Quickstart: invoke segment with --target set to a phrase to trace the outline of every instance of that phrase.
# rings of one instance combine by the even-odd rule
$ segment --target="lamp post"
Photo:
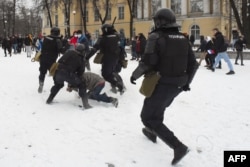
[[[76,11],[74,9],[72,13],[73,13],[73,26],[75,30],[75,17]]]

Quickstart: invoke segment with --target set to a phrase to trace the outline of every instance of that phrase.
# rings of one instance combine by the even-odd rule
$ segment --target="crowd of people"
[[[165,109],[170,106],[176,97],[183,91],[191,91],[190,86],[198,68],[204,58],[205,59],[207,68],[214,72],[221,60],[224,59],[228,66],[229,70],[228,75],[235,74],[232,64],[227,53],[227,43],[222,33],[216,27],[212,31],[214,36],[201,36],[200,41],[200,45],[196,52],[201,51],[202,55],[198,63],[193,50],[194,40],[194,36],[190,37],[186,34],[179,31],[179,26],[176,22],[175,15],[171,9],[164,8],[158,10],[153,18],[155,27],[148,35],[148,40],[142,32],[131,39],[131,60],[138,60],[138,66],[131,75],[130,82],[136,85],[136,80],[144,75],[144,81],[140,91],[145,95],[145,97],[141,113],[141,119],[143,124],[142,133],[151,141],[156,143],[158,137],[174,150],[174,157],[172,161],[172,165],[177,164],[189,151],[188,147],[179,140],[174,134],[163,122]],[[77,91],[80,98],[84,109],[92,108],[88,100],[89,99],[110,103],[116,107],[118,106],[118,99],[111,96],[106,93],[101,93],[104,87],[106,82],[110,83],[112,93],[118,92],[122,95],[125,92],[126,88],[120,73],[122,68],[126,68],[127,56],[125,48],[126,44],[126,39],[123,31],[118,32],[112,24],[103,24],[101,27],[102,33],[95,43],[92,42],[91,35],[80,30],[75,30],[70,38],[62,38],[59,27],[51,28],[50,34],[46,36],[40,36],[35,39],[29,33],[24,39],[16,36],[3,38],[2,46],[6,55],[12,56],[12,47],[15,55],[23,50],[27,52],[27,57],[31,57],[31,49],[41,53],[39,60],[39,71],[38,82],[39,80],[38,92],[42,94],[46,73],[51,70],[51,66],[56,68],[53,77],[54,84],[51,88],[50,93],[46,101],[47,104],[51,104],[58,93],[64,87],[65,81],[67,84],[67,91]],[[237,66],[239,57],[243,66],[243,57],[242,53],[245,42],[243,36],[239,36],[234,42],[233,46],[237,53],[235,63]],[[101,66],[101,75],[91,72],[90,69],[89,59],[93,56],[102,56],[99,63]]]
[[[32,55],[32,51],[36,51],[37,47],[38,47],[38,43],[37,42],[42,39],[42,35],[40,35],[36,37],[34,37],[30,34],[26,34],[26,36],[21,36],[15,35],[11,36],[7,36],[3,38],[2,38],[1,42],[2,48],[4,51],[5,57],[10,56],[10,57],[14,54],[20,54],[22,51],[27,53],[27,57],[31,57]]]
[[[225,36],[220,32],[218,28],[215,28],[211,31],[213,32],[213,36],[205,36],[205,38],[202,34],[200,37],[200,44],[197,50],[195,51],[200,52],[201,51],[199,65],[204,58],[205,60],[205,67],[210,70],[214,72],[216,68],[217,69],[221,69],[222,67],[221,63],[222,64],[221,60],[223,59],[227,64],[229,69],[229,73],[225,73],[228,75],[235,74],[234,67],[233,69],[233,64],[231,61],[227,52],[229,46],[231,45],[232,51],[236,51],[237,56],[236,56],[234,64],[239,66],[238,61],[239,57],[240,59],[240,65],[244,67],[243,58],[243,50],[246,45],[246,40],[243,35],[239,35],[238,31],[234,30],[233,29],[232,35],[233,33],[233,40],[231,44],[229,42]]]

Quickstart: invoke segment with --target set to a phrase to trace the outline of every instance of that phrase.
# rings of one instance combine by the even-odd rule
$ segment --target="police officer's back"
[[[158,137],[163,140],[166,144],[174,150],[174,158],[172,161],[173,166],[180,161],[185,156],[188,151],[188,147],[183,144],[174,134],[174,133],[163,124],[164,114],[165,109],[171,104],[176,96],[183,90],[185,91],[190,90],[189,85],[193,78],[198,67],[198,64],[196,60],[190,44],[188,40],[178,29],[179,25],[176,22],[175,14],[169,9],[164,8],[157,11],[154,17],[155,28],[149,35],[144,54],[144,58],[140,63],[131,76],[131,83],[135,84],[135,80],[145,74],[148,74],[154,71],[159,75],[159,79],[155,85],[153,92],[150,96],[145,98],[141,114],[141,119],[146,128],[141,129],[145,136],[153,142],[156,142],[156,138]]]
[[[60,29],[56,27],[52,27],[54,28],[51,28],[50,35],[44,37],[41,53],[40,59],[40,63],[39,72],[40,70],[39,79],[39,85],[38,92],[41,93],[42,93],[45,79],[45,76],[48,70],[49,70],[53,63],[55,63],[60,53],[63,53],[63,49],[62,42],[60,38]]]
[[[58,67],[55,74],[54,78],[54,85],[51,89],[51,91],[50,95],[47,100],[47,104],[50,104],[59,91],[64,85],[65,81],[69,83],[71,86],[76,87],[80,90],[78,92],[81,99],[82,97],[82,102],[85,109],[91,108],[91,107],[88,103],[88,98],[86,92],[86,87],[85,83],[81,80],[81,78],[85,70],[85,64],[84,60],[85,50],[85,46],[82,44],[78,44],[75,50],[68,50],[58,61]]]

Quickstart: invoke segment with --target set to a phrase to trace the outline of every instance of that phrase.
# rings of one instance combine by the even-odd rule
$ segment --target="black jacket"
[[[237,51],[243,51],[243,44],[244,44],[243,40],[239,39],[235,42],[234,47],[235,47]]]
[[[59,70],[63,70],[68,72],[69,73],[73,73],[77,74],[77,76],[81,77],[85,70],[84,56],[82,55],[78,52],[74,50],[68,50],[58,61],[59,64],[58,69]]]
[[[10,39],[4,38],[2,44],[2,48],[4,49],[13,47],[12,46],[12,44]]]
[[[109,35],[104,35],[98,39],[99,40],[95,43],[94,47],[96,50],[100,50],[100,52],[104,54],[103,59],[102,57],[102,62],[104,63],[109,62],[113,64],[113,63],[118,62],[121,50],[119,44],[120,39],[118,35],[119,34],[111,34]]]
[[[215,37],[214,43],[216,52],[218,53],[221,52],[225,52],[227,49],[227,44],[225,42],[224,37],[221,32],[216,32]]]
[[[55,37],[50,35],[45,37],[44,37],[41,53],[40,62],[55,62],[57,59],[59,55],[59,53],[63,53],[62,52],[63,47],[61,39],[59,37]]]
[[[163,30],[159,30],[154,32],[149,35],[146,47],[144,52],[145,56],[144,60],[139,65],[132,75],[136,79],[150,71],[157,71],[161,76],[160,82],[167,84],[172,84],[180,86],[183,86],[187,84],[190,84],[196,71],[198,67],[198,64],[196,60],[190,44],[188,40],[182,33],[178,32],[178,29],[167,29]]]

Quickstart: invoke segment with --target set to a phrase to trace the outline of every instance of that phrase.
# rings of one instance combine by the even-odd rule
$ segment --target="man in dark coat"
[[[174,165],[180,161],[188,152],[188,147],[181,142],[167,126],[163,124],[165,108],[169,107],[175,98],[180,92],[190,90],[189,86],[194,76],[199,65],[197,62],[191,46],[188,40],[178,29],[179,25],[177,25],[175,15],[171,9],[164,8],[157,11],[154,17],[155,28],[149,35],[144,54],[144,60],[140,62],[138,66],[134,71],[130,79],[131,83],[135,84],[135,80],[142,76],[142,75],[151,73],[155,71],[159,77],[155,87],[151,96],[145,98],[141,114],[141,119],[145,127],[142,130],[143,134],[150,140],[155,143],[157,138],[158,137],[165,142],[168,146],[174,150],[174,157],[171,164]],[[153,85],[149,83],[148,87]]]
[[[235,61],[235,64],[238,65],[238,60],[240,56],[241,62],[242,67],[244,65],[243,62],[243,51],[244,43],[243,38],[241,35],[238,40],[235,42],[234,47],[236,48],[237,54]]]
[[[235,74],[232,64],[229,57],[227,53],[227,47],[228,47],[226,43],[225,44],[225,39],[221,32],[217,29],[219,28],[214,28],[213,31],[215,39],[214,42],[215,50],[217,54],[216,58],[215,59],[215,63],[213,65],[212,71],[214,72],[216,67],[222,58],[223,59],[224,59],[227,64],[230,71],[227,73],[225,74],[230,75]]]
[[[40,70],[39,79],[39,85],[38,92],[42,94],[45,77],[45,76],[48,70],[49,70],[53,63],[55,63],[60,53],[63,53],[63,47],[62,42],[60,36],[60,29],[56,27],[53,27],[51,30],[51,34],[47,36],[45,36],[43,41],[40,59],[40,65],[39,72]]]
[[[2,48],[4,49],[5,57],[7,57],[7,53],[6,50],[7,50],[11,58],[12,52],[12,43],[9,37],[5,37],[7,38],[4,38],[2,44]]]
[[[58,67],[53,78],[54,80],[54,85],[51,89],[50,95],[49,96],[46,102],[49,104],[51,103],[56,95],[63,86],[65,81],[73,87],[74,87],[78,88],[78,92],[80,97],[82,98],[82,102],[85,109],[91,108],[91,107],[88,102],[88,97],[86,91],[86,85],[81,78],[85,70],[84,53],[85,55],[85,47],[83,44],[79,44],[76,46],[76,50],[68,50],[58,61]]]

